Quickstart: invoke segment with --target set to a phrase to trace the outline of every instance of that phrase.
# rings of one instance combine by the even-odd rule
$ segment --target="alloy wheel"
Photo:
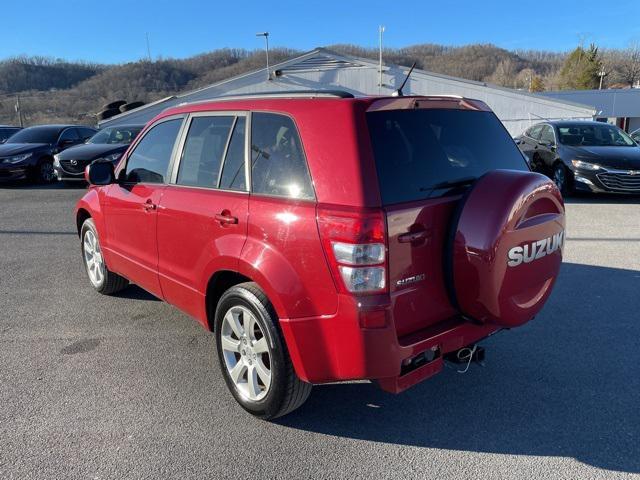
[[[563,167],[557,166],[554,170],[553,180],[556,185],[561,192],[564,191],[565,187],[566,179],[566,175]]]
[[[259,401],[267,395],[272,381],[271,358],[268,340],[254,314],[247,308],[238,305],[230,308],[223,317],[221,332],[221,343],[226,369],[238,392],[245,398],[252,401]]]
[[[104,267],[104,263],[98,239],[92,230],[87,230],[84,237],[83,247],[84,257],[88,275],[91,282],[95,287],[100,287],[104,279],[105,272]]]
[[[45,161],[40,166],[40,178],[43,182],[48,183],[52,182],[54,178],[55,174],[54,169],[52,163]]]

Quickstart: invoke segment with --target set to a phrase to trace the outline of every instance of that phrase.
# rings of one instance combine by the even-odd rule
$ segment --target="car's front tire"
[[[41,184],[49,184],[53,182],[56,178],[55,171],[53,165],[53,161],[48,158],[44,158],[38,162],[35,168],[34,177],[35,182]]]
[[[567,197],[573,194],[574,191],[573,186],[573,173],[562,164],[559,162],[554,165],[552,176],[552,179],[564,197]]]
[[[98,235],[94,221],[89,217],[83,224],[81,230],[81,246],[83,263],[90,282],[93,288],[100,293],[107,295],[115,293],[125,288],[129,283],[127,279],[110,271],[107,267],[103,257]]]
[[[262,419],[270,420],[287,414],[301,406],[309,396],[312,388],[311,384],[301,381],[296,374],[280,331],[278,318],[273,307],[262,290],[253,281],[233,286],[223,294],[216,309],[214,330],[220,367],[227,386],[238,403],[248,412]]]

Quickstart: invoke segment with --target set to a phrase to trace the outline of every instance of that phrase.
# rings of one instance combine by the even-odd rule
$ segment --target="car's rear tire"
[[[223,294],[216,309],[214,330],[220,367],[227,386],[238,403],[247,411],[253,415],[266,420],[273,419],[287,414],[301,406],[308,398],[312,388],[311,384],[301,381],[296,374],[279,327],[278,318],[273,307],[262,290],[253,281],[233,286]]]
[[[564,197],[568,197],[574,193],[573,184],[573,176],[572,172],[567,169],[562,163],[559,162],[554,165],[552,176],[552,179]]]
[[[129,282],[125,278],[110,271],[107,267],[103,257],[95,224],[91,217],[83,222],[81,230],[81,248],[83,263],[90,282],[93,288],[101,294],[109,295],[117,292],[127,287]]]

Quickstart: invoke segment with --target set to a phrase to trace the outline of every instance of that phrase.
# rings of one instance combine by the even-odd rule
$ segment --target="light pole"
[[[379,27],[379,85],[378,94],[382,94],[381,93],[383,82],[383,74],[382,55],[383,35],[385,28],[382,24]]]
[[[261,33],[256,33],[256,36],[262,36],[265,38],[266,46],[266,58],[267,72],[268,80],[271,80],[269,61],[269,41],[268,43],[269,32],[259,32]]]

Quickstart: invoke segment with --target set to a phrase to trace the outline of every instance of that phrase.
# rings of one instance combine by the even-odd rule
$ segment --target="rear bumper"
[[[382,389],[397,393],[439,372],[443,366],[443,355],[474,343],[499,330],[496,325],[476,325],[455,317],[406,337],[398,338],[393,320],[389,314],[384,328],[361,328],[359,316],[361,309],[354,299],[341,295],[337,315],[296,319],[281,319],[281,325],[296,372],[301,379],[313,383],[319,383],[363,379],[377,380]],[[428,351],[437,351],[436,359],[401,375],[402,362]]]

